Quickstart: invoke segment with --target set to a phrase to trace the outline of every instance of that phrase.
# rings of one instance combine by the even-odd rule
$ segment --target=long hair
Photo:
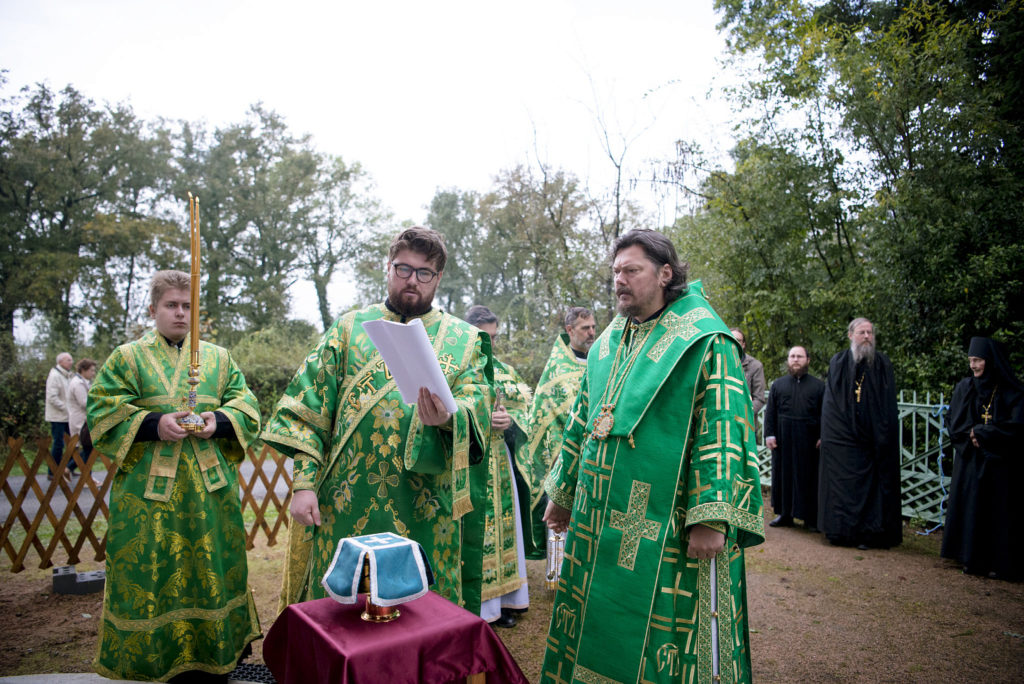
[[[670,302],[687,292],[688,288],[687,282],[688,264],[680,260],[671,240],[661,233],[650,229],[633,229],[622,235],[614,241],[610,253],[610,261],[614,262],[615,256],[622,250],[632,246],[641,246],[647,258],[659,268],[663,265],[668,264],[672,271],[672,276],[665,288],[665,301]]]

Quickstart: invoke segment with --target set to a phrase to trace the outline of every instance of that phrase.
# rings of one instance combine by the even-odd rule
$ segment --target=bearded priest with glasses
[[[282,605],[326,597],[320,581],[331,562],[340,538],[390,531],[417,540],[427,553],[441,595],[475,613],[480,609],[482,555],[462,542],[483,538],[483,507],[473,504],[485,493],[471,491],[471,470],[484,467],[494,397],[490,339],[483,332],[433,306],[434,296],[443,275],[447,254],[442,235],[428,228],[414,227],[402,231],[390,243],[387,265],[387,297],[384,302],[343,315],[327,331],[306,358],[278,404],[261,438],[294,460],[293,495],[290,511],[295,522],[290,528],[289,551],[282,591]],[[458,406],[456,413],[449,413],[440,397],[422,388],[416,404],[405,404],[393,378],[363,327],[364,322],[381,319],[405,323],[421,319]]]

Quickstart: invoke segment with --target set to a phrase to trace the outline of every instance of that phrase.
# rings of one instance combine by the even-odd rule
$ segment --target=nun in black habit
[[[819,475],[818,526],[832,544],[865,548],[889,548],[902,542],[902,519],[900,454],[898,440],[898,411],[893,367],[887,356],[874,350],[874,326],[866,319],[855,319],[850,325],[848,333],[853,345],[831,358],[822,406],[821,457]],[[855,358],[854,347],[867,353],[860,359]]]
[[[1018,496],[1024,474],[1022,439],[1024,435],[1024,387],[1010,368],[1004,349],[997,341],[982,337],[973,337],[970,343],[968,354],[972,375],[960,381],[955,387],[947,417],[947,426],[954,451],[953,473],[941,555],[959,561],[967,573],[1012,580],[1024,579],[1024,538],[1016,521],[1020,515],[1011,501]]]

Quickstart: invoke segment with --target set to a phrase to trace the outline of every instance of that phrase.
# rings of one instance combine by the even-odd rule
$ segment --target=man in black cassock
[[[1016,378],[999,343],[989,338],[973,337],[970,342],[968,359],[972,375],[960,381],[955,388],[947,416],[947,426],[955,453],[949,503],[941,554],[962,564],[966,573],[1010,580],[1024,579],[1024,536],[1015,522],[1020,514],[1015,502],[1024,473],[1020,447],[1024,432],[1024,385]]]
[[[775,527],[792,526],[795,518],[801,519],[808,530],[816,531],[818,496],[818,450],[820,446],[821,412],[825,383],[808,373],[809,357],[804,347],[796,346],[789,351],[787,363],[789,374],[774,381],[770,388],[765,414],[764,426],[767,446],[772,449],[771,505],[777,515],[768,525]]]
[[[897,398],[892,364],[885,355],[875,349],[873,324],[865,318],[855,318],[848,327],[849,348],[831,358],[822,407],[821,450],[819,485],[818,526],[832,544],[863,548],[889,548],[902,542],[901,485]]]

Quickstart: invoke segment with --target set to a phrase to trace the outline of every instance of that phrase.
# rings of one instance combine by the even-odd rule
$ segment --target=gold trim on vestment
[[[227,602],[224,606],[215,609],[183,608],[165,613],[155,618],[135,619],[123,618],[110,613],[105,602],[102,619],[108,621],[118,629],[124,631],[151,631],[175,621],[191,619],[196,619],[210,621],[218,621],[223,619],[230,613],[248,602],[248,590]]]

